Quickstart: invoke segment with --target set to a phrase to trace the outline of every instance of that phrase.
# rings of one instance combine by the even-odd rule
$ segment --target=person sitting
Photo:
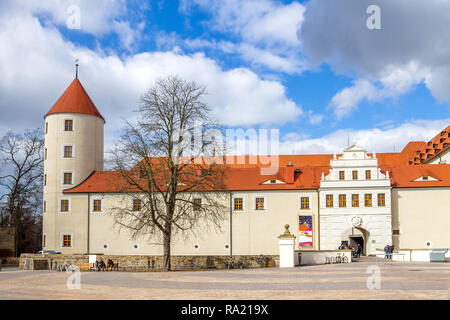
[[[98,262],[98,271],[101,271],[99,270],[103,271],[106,267],[105,262],[104,264],[103,260],[100,260],[99,264]]]
[[[114,266],[114,262],[110,259],[108,259],[107,262],[107,270],[113,270]]]

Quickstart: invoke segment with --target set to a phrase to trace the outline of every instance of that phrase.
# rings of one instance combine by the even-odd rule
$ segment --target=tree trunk
[[[171,270],[171,266],[170,255],[171,255],[170,250],[170,234],[164,234],[163,247],[164,245],[164,269],[167,271]]]

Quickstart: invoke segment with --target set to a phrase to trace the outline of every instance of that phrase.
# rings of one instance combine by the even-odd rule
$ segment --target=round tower
[[[65,195],[62,191],[74,187],[82,182],[94,171],[103,171],[104,147],[104,127],[105,121],[84,89],[77,77],[76,77],[50,110],[44,117],[45,121],[45,150],[43,199],[44,203],[43,234],[43,250],[53,250],[65,253],[83,253],[86,249],[86,244],[82,237],[86,233],[87,217],[87,201],[77,197]]]

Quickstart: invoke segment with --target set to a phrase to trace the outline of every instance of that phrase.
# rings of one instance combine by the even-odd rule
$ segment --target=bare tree
[[[133,237],[147,237],[163,244],[164,268],[170,270],[171,243],[175,234],[180,233],[184,236],[197,233],[202,228],[211,225],[220,230],[221,223],[226,216],[225,197],[225,168],[216,152],[215,139],[204,139],[202,133],[213,128],[219,129],[210,117],[210,109],[204,101],[205,88],[193,82],[187,82],[177,77],[170,77],[158,81],[154,87],[145,92],[141,99],[141,105],[138,111],[139,116],[136,124],[127,123],[124,134],[112,153],[113,167],[120,172],[122,181],[120,192],[124,195],[120,205],[111,209],[116,224],[128,230]]]
[[[41,207],[42,201],[42,185],[44,153],[44,143],[42,131],[37,129],[20,134],[9,132],[0,139],[0,155],[2,162],[0,178],[0,200],[5,202],[4,212],[7,212],[2,218],[2,224],[15,228],[15,255],[17,256],[23,249],[27,248],[29,240],[25,238],[31,233],[28,229],[31,225],[33,228],[40,225],[39,219],[35,219]]]

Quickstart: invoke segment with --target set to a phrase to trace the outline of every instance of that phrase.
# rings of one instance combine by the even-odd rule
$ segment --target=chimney
[[[285,182],[288,183],[294,183],[294,166],[293,166],[290,161],[289,164],[285,169]]]

